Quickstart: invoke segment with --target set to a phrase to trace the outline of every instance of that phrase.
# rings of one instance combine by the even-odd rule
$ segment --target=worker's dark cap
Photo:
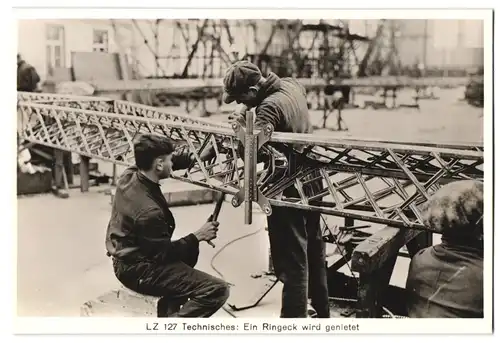
[[[238,61],[231,66],[226,72],[223,82],[224,91],[223,98],[224,103],[228,104],[234,101],[238,95],[244,93],[251,87],[257,85],[261,78],[262,74],[258,67],[254,64],[248,61]]]

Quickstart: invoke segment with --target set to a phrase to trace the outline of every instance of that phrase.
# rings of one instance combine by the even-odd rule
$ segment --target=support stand
[[[245,182],[244,187],[234,197],[231,202],[234,207],[238,207],[243,201],[245,204],[245,224],[252,224],[252,204],[255,200],[267,216],[271,215],[272,211],[269,203],[256,184],[257,179],[256,175],[257,155],[258,150],[269,140],[273,132],[272,126],[268,125],[259,131],[254,132],[254,115],[252,111],[246,111],[246,125],[244,129],[239,121],[232,124],[232,128],[236,133],[238,138],[244,147],[244,168]],[[272,275],[264,275],[266,281],[257,294],[255,300],[250,300],[250,305],[238,306],[234,304],[229,304],[230,308],[235,311],[239,311],[256,307],[278,282],[279,280]]]

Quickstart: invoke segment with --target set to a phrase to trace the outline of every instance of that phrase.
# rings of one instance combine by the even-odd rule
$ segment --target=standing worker
[[[128,168],[119,178],[112,208],[111,218],[108,225],[105,242],[108,256],[112,256],[115,276],[125,287],[142,294],[161,297],[157,305],[158,317],[210,317],[223,306],[229,295],[228,285],[224,281],[194,268],[198,260],[200,241],[209,241],[216,238],[218,223],[209,221],[197,231],[175,241],[171,240],[175,227],[175,219],[161,190],[159,181],[169,177],[172,170],[185,169],[195,160],[185,147],[174,149],[173,143],[167,138],[154,135],[141,135],[134,145],[134,151],[136,166]],[[203,161],[211,158],[213,151],[208,149],[200,156]]]
[[[272,207],[272,215],[268,217],[268,228],[272,260],[277,278],[283,283],[281,318],[307,318],[307,309],[308,297],[311,297],[311,304],[320,319],[330,317],[329,307],[325,255],[325,244],[322,239],[319,213],[283,207]],[[223,101],[228,104],[234,101],[246,105],[249,109],[255,107],[255,127],[261,128],[270,123],[276,132],[311,133],[312,129],[309,116],[305,89],[295,78],[280,78],[271,71],[264,77],[257,66],[247,61],[238,61],[228,69],[224,78],[224,88]],[[289,148],[282,146],[274,147],[286,156],[291,166],[289,172],[294,173],[297,155]],[[298,191],[292,186],[284,191],[283,195],[289,197],[299,197]],[[322,187],[321,180],[305,187],[306,195],[313,191],[312,187]],[[237,115],[233,115],[230,120],[243,120]]]
[[[17,54],[17,91],[28,92],[33,92],[37,91],[38,87],[38,83],[40,82],[40,78],[35,68],[29,64],[22,58],[20,54]]]

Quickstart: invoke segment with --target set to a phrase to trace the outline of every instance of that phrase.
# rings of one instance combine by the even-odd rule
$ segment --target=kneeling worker
[[[143,135],[134,144],[135,166],[127,169],[119,178],[112,207],[112,211],[106,234],[106,248],[113,261],[114,272],[117,278],[125,287],[142,294],[161,297],[158,303],[157,317],[210,317],[223,306],[229,295],[228,284],[224,281],[194,268],[198,260],[200,241],[209,241],[216,238],[219,223],[215,222],[207,222],[197,231],[175,241],[171,240],[175,227],[175,219],[160,188],[159,180],[168,178],[172,170],[187,169],[194,157],[183,147],[177,150],[168,138],[152,135]],[[201,159],[206,160],[212,157],[208,154]]]

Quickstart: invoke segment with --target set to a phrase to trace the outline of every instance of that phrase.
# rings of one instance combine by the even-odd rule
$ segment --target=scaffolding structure
[[[372,31],[361,34],[351,32],[349,20],[272,20],[254,19],[238,20],[216,19],[165,19],[151,20],[131,19],[125,20],[112,20],[113,27],[118,31],[118,26],[125,27],[135,36],[134,42],[124,49],[122,39],[116,37],[118,48],[126,50],[134,70],[134,79],[163,78],[202,79],[221,78],[229,65],[238,60],[247,59],[258,65],[265,72],[272,70],[281,77],[288,76],[326,80],[378,76],[420,76],[414,73],[421,63],[425,66],[425,59],[412,64],[402,63],[399,53],[401,42],[424,38],[424,58],[425,54],[427,31],[423,32],[417,37],[408,37],[403,20],[378,19]]]
[[[360,61],[358,49],[360,45],[369,43],[371,38],[350,33],[348,22],[340,20],[327,21],[322,19],[313,24],[307,24],[300,20],[226,20],[216,19],[158,20],[132,20],[127,23],[139,38],[129,50],[129,56],[137,73],[137,78],[220,78],[228,66],[237,60],[247,59],[257,64],[265,72],[271,70],[281,76],[292,76],[300,78],[317,78],[327,80],[333,78],[350,78]],[[124,25],[123,19],[119,25]]]
[[[258,36],[254,31],[258,29],[253,20],[232,21],[219,19],[193,19],[173,20],[169,19],[147,20],[130,19],[111,22],[116,31],[125,26],[136,38],[127,46],[129,61],[133,67],[136,78],[172,78],[195,79],[217,78],[221,77],[228,66],[244,56],[252,46],[249,42],[249,38]],[[118,47],[123,47],[123,41],[118,38],[117,43]]]
[[[187,112],[198,111],[202,116],[221,111],[221,79],[229,66],[236,61],[246,59],[256,64],[266,74],[271,71],[282,77],[295,77],[305,85],[310,110],[324,110],[323,127],[331,111],[338,111],[338,121],[341,122],[340,109],[354,107],[354,91],[372,95],[379,90],[383,90],[383,101],[375,104],[375,108],[387,108],[386,99],[388,92],[392,95],[394,109],[397,90],[405,87],[413,87],[417,92],[435,85],[431,79],[423,86],[414,87],[402,77],[423,76],[417,65],[409,66],[407,58],[404,64],[399,52],[402,42],[408,42],[406,21],[383,19],[369,21],[357,20],[261,20],[193,19],[174,20],[170,19],[144,20],[112,20],[116,33],[126,26],[135,38],[126,44],[116,34],[119,50],[126,54],[132,67],[132,79],[145,81],[136,83],[135,89],[140,98],[152,99],[140,103],[164,106],[174,102],[184,103]],[[186,84],[175,91],[166,79],[182,79]],[[120,87],[100,84],[98,88],[108,88],[120,89]],[[419,95],[417,95],[410,107],[417,108]],[[207,100],[217,100],[216,108],[212,103],[207,110]],[[158,79],[153,88],[148,79]],[[359,30],[359,24],[364,22],[365,30]],[[334,100],[340,91],[342,100]],[[355,33],[351,32],[351,23],[354,28]]]
[[[370,38],[350,33],[347,22],[339,20],[331,22],[320,19],[318,23],[306,23],[299,21],[286,24],[286,39],[281,45],[280,51],[275,54],[268,54],[262,53],[257,56],[249,56],[252,61],[256,61],[259,66],[265,70],[268,66],[280,76],[291,76],[299,78],[331,79],[352,77],[352,70],[358,63],[359,57],[358,48],[360,42],[367,42]],[[259,62],[266,62],[262,67]]]

